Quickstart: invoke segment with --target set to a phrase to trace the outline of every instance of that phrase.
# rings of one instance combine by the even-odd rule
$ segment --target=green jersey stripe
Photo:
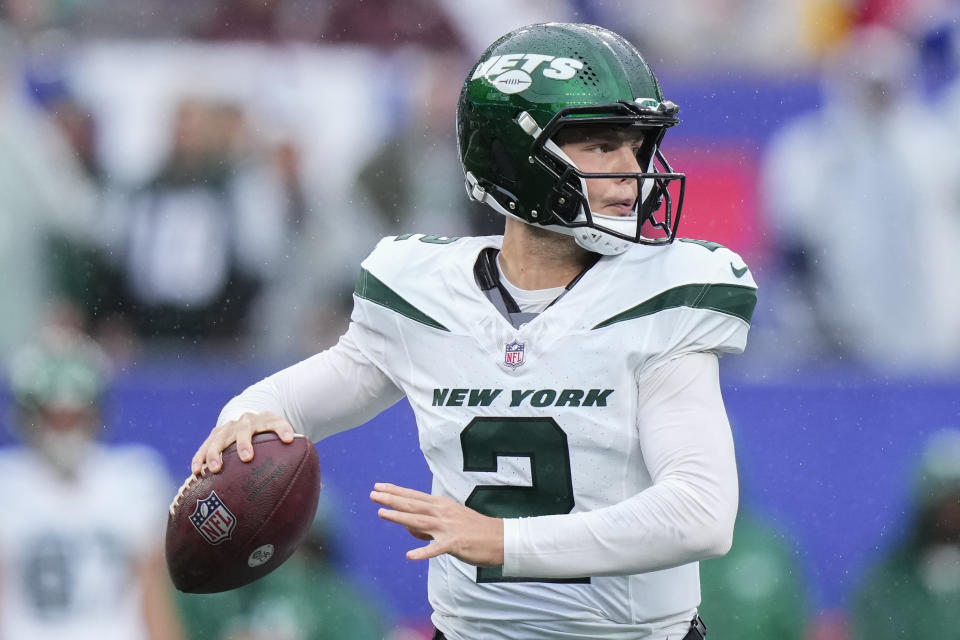
[[[410,319],[428,326],[445,331],[450,330],[412,305],[381,281],[365,269],[361,269],[360,275],[357,281],[354,293],[359,297],[394,311]]]
[[[712,310],[740,318],[749,324],[757,301],[755,288],[741,285],[715,284],[690,284],[676,287],[663,292],[594,326],[593,329],[599,329],[620,322],[650,315],[666,309],[681,307]]]

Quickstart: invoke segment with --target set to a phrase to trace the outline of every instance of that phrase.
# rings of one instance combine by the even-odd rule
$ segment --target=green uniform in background
[[[852,607],[851,618],[852,638],[858,640],[898,640],[955,637],[960,631],[960,573],[957,569],[959,552],[951,558],[938,559],[935,552],[927,557],[912,543],[897,550],[869,571]]]
[[[914,481],[914,517],[904,541],[876,563],[864,576],[851,608],[851,639],[856,640],[904,640],[960,637],[960,429],[943,429],[929,436],[920,457],[917,476]]]
[[[711,638],[745,640],[802,640],[807,626],[806,588],[793,559],[791,547],[773,528],[741,509],[736,522],[732,550],[725,556],[700,562],[702,604],[699,609]]]
[[[354,640],[380,640],[386,636],[385,615],[373,605],[371,597],[360,590],[341,574],[326,566],[317,564],[295,555],[282,566],[258,581],[236,590],[210,595],[178,594],[188,638],[192,640],[336,640],[347,638]]]

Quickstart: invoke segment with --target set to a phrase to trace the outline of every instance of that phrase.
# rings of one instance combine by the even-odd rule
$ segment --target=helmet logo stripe
[[[496,55],[480,62],[471,77],[471,81],[483,77],[503,93],[512,94],[525,90],[533,83],[532,74],[542,67],[541,75],[546,78],[560,81],[572,79],[584,66],[584,62],[576,59],[533,53],[518,53],[514,54]],[[541,67],[546,63],[550,65]]]

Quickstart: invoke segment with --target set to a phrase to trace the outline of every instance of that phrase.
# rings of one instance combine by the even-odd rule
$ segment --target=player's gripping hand
[[[200,475],[204,465],[214,474],[222,469],[222,451],[236,441],[238,456],[242,462],[252,461],[254,454],[252,440],[253,434],[267,432],[276,432],[282,441],[289,443],[294,440],[294,430],[286,420],[271,412],[247,413],[235,420],[226,422],[213,428],[211,432],[192,458],[191,469],[193,474]]]
[[[378,514],[381,518],[405,526],[412,535],[422,540],[432,540],[431,544],[408,551],[406,557],[412,560],[422,560],[448,553],[463,561],[476,566],[489,567],[503,565],[503,523],[502,519],[486,516],[451,499],[385,483],[377,483],[370,495],[372,500],[386,508],[379,509]]]

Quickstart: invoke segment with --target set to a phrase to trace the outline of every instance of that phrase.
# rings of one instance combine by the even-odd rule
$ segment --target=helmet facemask
[[[550,175],[554,184],[545,204],[540,224],[549,229],[573,236],[579,245],[588,250],[607,255],[620,254],[633,244],[660,245],[672,242],[678,225],[685,184],[685,175],[674,172],[658,148],[666,128],[675,123],[675,106],[670,103],[644,108],[628,103],[563,109],[542,131],[531,126],[531,120],[522,116],[517,121],[534,139],[530,152],[530,161]],[[637,163],[644,171],[625,173],[599,173],[582,171],[561,147],[569,143],[590,139],[592,134],[604,139],[639,142],[636,154]],[[632,212],[610,215],[591,209],[588,181],[596,185],[602,180],[636,180]]]

